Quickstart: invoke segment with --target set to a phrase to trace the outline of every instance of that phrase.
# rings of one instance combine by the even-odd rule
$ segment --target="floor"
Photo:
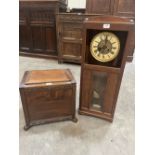
[[[20,100],[20,110],[19,108],[20,120],[19,124],[20,132],[20,143],[19,147],[20,155],[134,155],[134,124],[135,114],[134,97],[135,93],[134,86],[135,78],[134,67],[134,63],[128,63],[126,66],[121,87],[117,104],[114,121],[112,124],[106,121],[92,117],[77,115],[78,123],[74,123],[70,121],[55,123],[33,127],[26,131],[22,130],[25,123],[23,113],[22,105]],[[76,107],[78,110],[79,98],[80,71],[80,66],[71,64],[58,64],[58,62],[54,60],[39,59],[33,58],[24,57],[20,57],[20,80],[26,70],[45,69],[52,69],[56,68],[58,69],[65,68],[69,68],[72,72],[77,82],[77,90]]]

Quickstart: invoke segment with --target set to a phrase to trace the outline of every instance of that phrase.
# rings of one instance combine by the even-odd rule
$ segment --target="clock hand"
[[[105,43],[106,45],[108,40],[107,37],[107,36],[106,34]]]

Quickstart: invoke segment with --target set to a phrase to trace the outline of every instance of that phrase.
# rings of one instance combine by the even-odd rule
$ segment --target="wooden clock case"
[[[95,17],[87,18],[84,23],[84,29],[83,33],[84,39],[82,48],[83,52],[83,56],[81,72],[80,98],[80,102],[79,113],[80,114],[88,115],[98,117],[112,122],[113,120],[115,108],[123,74],[130,46],[130,40],[132,36],[132,32],[134,29],[134,21],[129,19],[125,18],[110,16],[105,16],[101,17]],[[111,32],[115,34],[119,38],[121,46],[119,54],[114,60],[107,63],[103,63],[99,62],[92,57],[90,51],[90,43],[93,37],[100,32]]]

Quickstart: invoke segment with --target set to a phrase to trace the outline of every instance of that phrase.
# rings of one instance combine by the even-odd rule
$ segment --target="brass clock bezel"
[[[105,63],[105,62],[109,62],[115,59],[118,55],[120,51],[120,41],[118,37],[118,35],[117,37],[114,33],[106,31],[105,32],[101,32],[95,35],[91,41],[90,46],[90,50],[91,54],[93,57],[93,59],[94,57],[96,61],[97,59],[97,61]],[[111,36],[115,37],[116,41],[117,39],[118,49],[116,54],[115,52],[115,56],[107,59],[102,59],[104,58],[100,59],[99,60],[99,56],[98,58],[94,53],[92,49],[92,45],[97,37],[101,35],[101,34],[105,34],[103,35],[107,34]]]

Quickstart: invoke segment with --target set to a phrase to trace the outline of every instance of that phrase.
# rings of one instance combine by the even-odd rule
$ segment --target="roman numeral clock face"
[[[90,46],[90,51],[93,57],[98,61],[103,62],[107,62],[111,61],[116,58],[120,50],[120,42],[118,37],[114,34],[110,32],[104,32],[97,34],[92,40]]]

